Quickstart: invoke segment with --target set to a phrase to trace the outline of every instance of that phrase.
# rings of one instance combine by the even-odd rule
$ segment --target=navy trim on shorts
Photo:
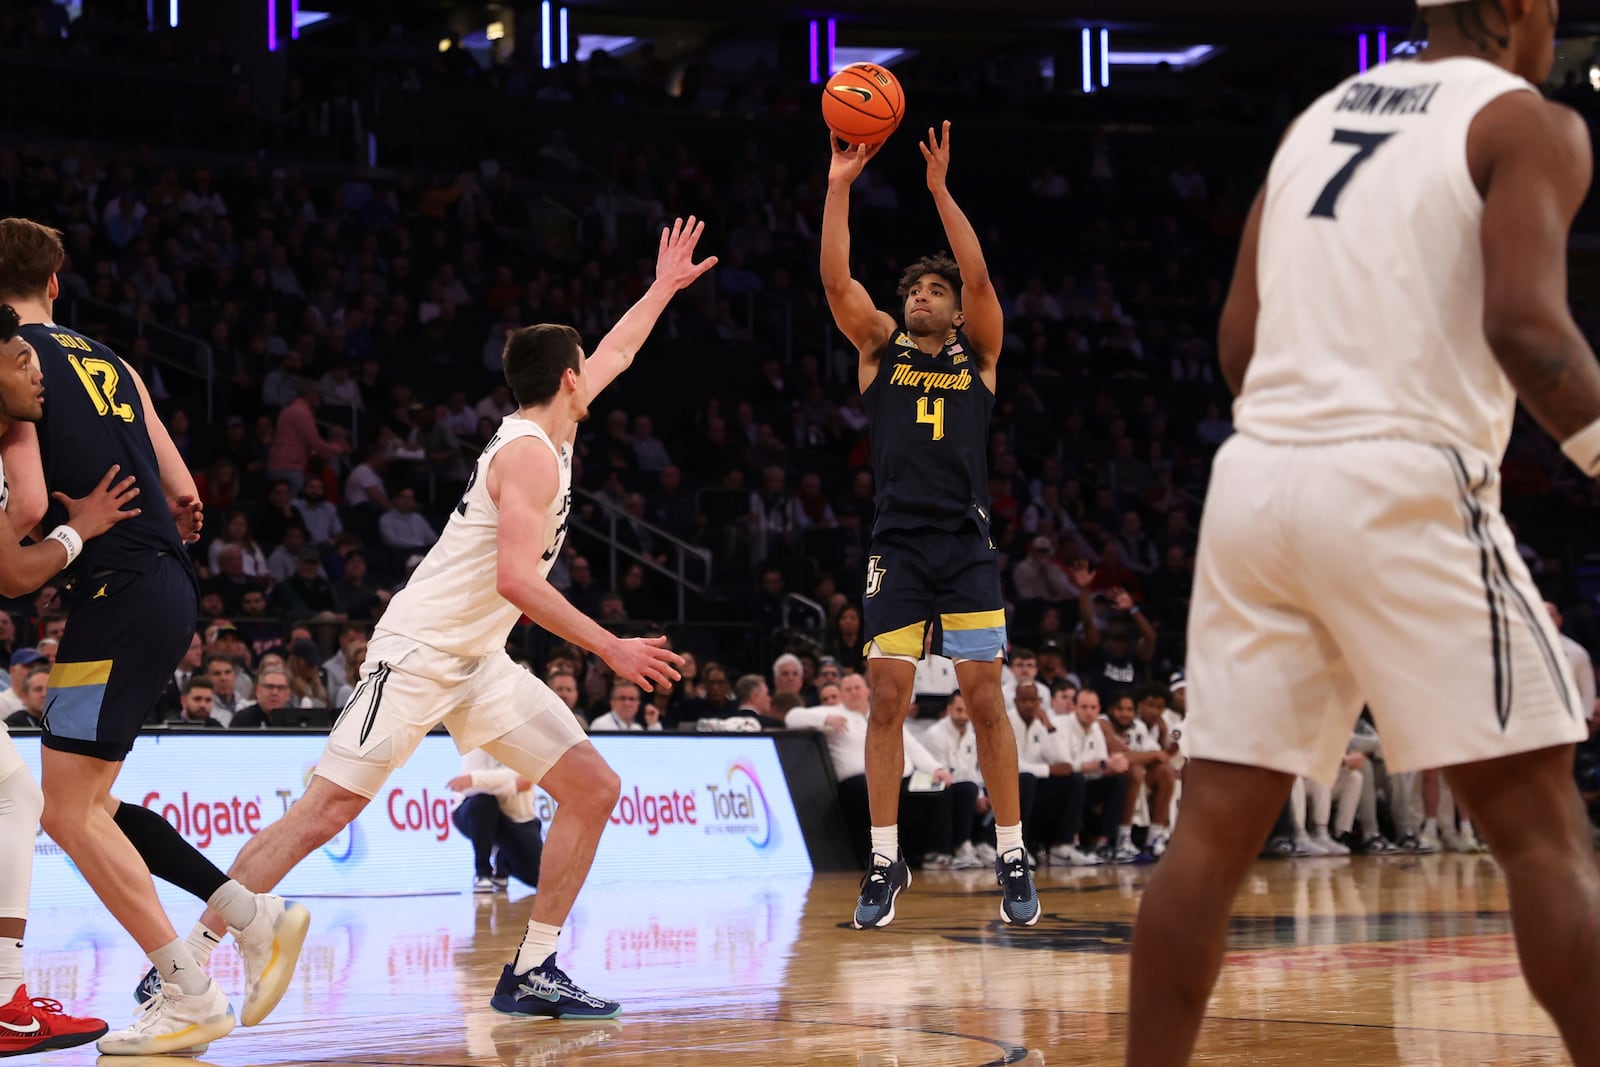
[[[1488,481],[1472,486],[1466,466],[1459,453],[1454,448],[1440,448],[1451,462],[1459,493],[1467,515],[1466,532],[1469,540],[1479,549],[1481,574],[1490,618],[1494,670],[1495,708],[1499,725],[1504,733],[1510,717],[1514,682],[1510,657],[1509,615],[1502,608],[1496,573],[1490,566],[1490,543],[1483,530],[1484,513],[1474,494]]]

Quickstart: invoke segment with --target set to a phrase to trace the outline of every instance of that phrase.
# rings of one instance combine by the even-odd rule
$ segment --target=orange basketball
[[[842,68],[827,81],[822,98],[822,112],[826,123],[838,138],[852,145],[876,145],[887,139],[899,125],[904,113],[904,95],[900,83],[888,69],[873,63],[855,63]]]

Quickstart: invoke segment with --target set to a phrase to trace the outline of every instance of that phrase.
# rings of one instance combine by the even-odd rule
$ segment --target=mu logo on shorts
[[[880,591],[886,571],[880,564],[883,555],[874,555],[869,558],[866,587],[864,593],[864,598],[870,598],[874,596]]]

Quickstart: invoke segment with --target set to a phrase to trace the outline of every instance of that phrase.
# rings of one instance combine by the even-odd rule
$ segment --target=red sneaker
[[[0,1006],[0,1058],[80,1046],[96,1040],[108,1032],[108,1026],[103,1020],[92,1018],[78,1018],[65,1014],[59,1001],[43,998],[30,998],[25,986],[19,988],[9,1003]]]

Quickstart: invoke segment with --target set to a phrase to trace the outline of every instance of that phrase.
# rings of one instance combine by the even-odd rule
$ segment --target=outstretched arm
[[[1003,345],[1004,325],[1002,308],[990,277],[979,239],[972,225],[949,192],[946,181],[950,155],[950,123],[947,119],[938,133],[930,127],[927,142],[918,144],[928,164],[927,181],[961,274],[964,329],[975,349],[981,371],[992,371]]]
[[[584,402],[590,403],[623,371],[627,369],[675,294],[698,279],[719,261],[714,255],[698,263],[693,262],[693,253],[706,224],[691,215],[686,221],[680,218],[662,232],[655,280],[639,301],[624,314],[602,340],[588,360],[584,375],[589,390]]]
[[[894,330],[894,320],[875,306],[865,288],[850,276],[849,198],[851,185],[881,146],[858,146],[842,151],[830,134],[832,156],[823,215],[820,261],[822,282],[828,303],[838,328],[857,348],[864,362],[875,357],[875,352],[885,344]]]
[[[499,510],[497,542],[497,589],[500,595],[549,632],[599,655],[616,673],[650,692],[656,684],[679,679],[676,667],[683,659],[665,647],[665,637],[620,639],[573,606],[539,571],[540,548],[545,542],[545,518],[561,483],[554,455],[546,445],[527,437],[505,445],[489,466],[488,489]]]

